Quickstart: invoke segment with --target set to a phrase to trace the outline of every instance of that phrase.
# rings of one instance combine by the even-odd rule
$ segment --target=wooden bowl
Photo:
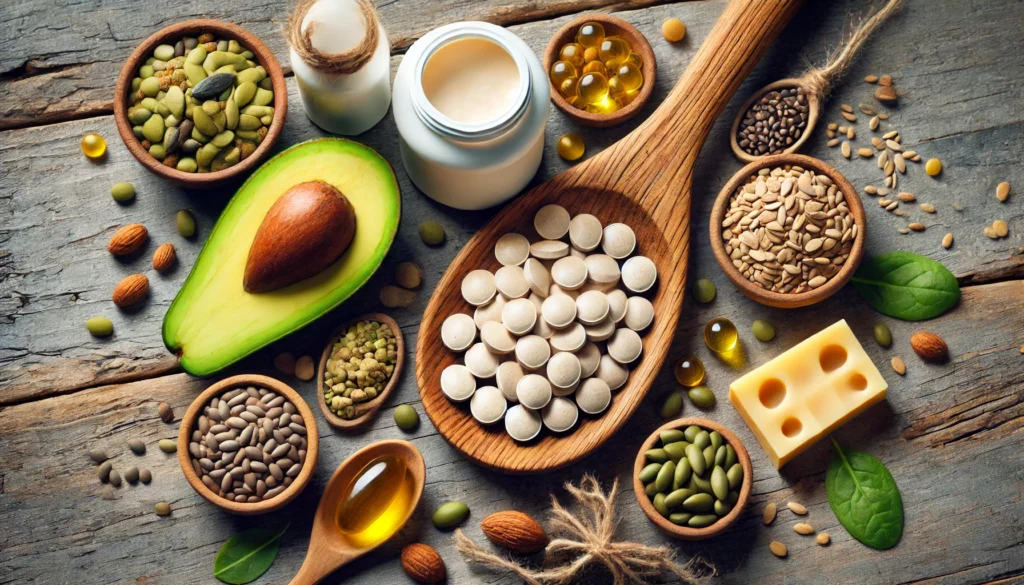
[[[780,308],[796,308],[815,304],[833,295],[849,281],[863,258],[867,229],[864,209],[857,191],[841,173],[830,165],[816,158],[797,154],[780,154],[762,157],[740,169],[726,184],[718,195],[710,215],[709,234],[714,255],[726,276],[746,297],[765,305]],[[722,240],[721,224],[724,219],[731,198],[737,189],[761,169],[786,165],[794,165],[828,176],[844,195],[852,216],[859,230],[848,258],[839,272],[820,287],[803,293],[782,293],[770,291],[751,282],[733,265]]]
[[[740,108],[730,130],[730,145],[736,157],[740,160],[748,163],[760,160],[771,155],[755,156],[748,153],[739,146],[737,138],[737,131],[744,116],[751,106],[765,94],[771,91],[803,87],[802,80],[794,78],[789,78],[774,82],[756,91]],[[820,115],[822,107],[822,100],[817,93],[807,90],[808,104],[808,117],[807,124],[799,139],[779,154],[789,154],[796,153],[806,142],[813,132]]]
[[[643,84],[636,98],[626,106],[612,113],[606,114],[595,114],[575,107],[565,100],[556,87],[551,86],[551,100],[554,105],[573,121],[582,125],[597,127],[609,127],[622,123],[636,115],[649,100],[655,84],[657,67],[654,53],[647,39],[631,24],[619,18],[605,14],[583,14],[563,26],[552,38],[546,47],[543,62],[546,72],[550,72],[552,65],[559,60],[559,53],[562,46],[574,40],[580,26],[588,22],[597,22],[603,26],[607,36],[619,36],[625,39],[642,61]]]
[[[180,466],[191,487],[205,499],[223,510],[240,515],[260,515],[277,510],[289,503],[306,487],[316,468],[318,455],[318,433],[312,410],[296,391],[286,384],[270,377],[246,374],[230,377],[212,385],[200,394],[190,405],[184,415],[179,426],[177,454]],[[306,457],[300,472],[291,485],[274,498],[254,503],[239,503],[220,497],[203,484],[192,465],[189,447],[192,432],[202,409],[215,396],[241,386],[253,386],[266,388],[284,397],[294,405],[303,419],[307,432],[307,448]]]
[[[641,508],[652,523],[669,536],[684,540],[701,540],[717,536],[723,532],[739,518],[749,499],[752,488],[752,465],[747,451],[736,435],[718,423],[702,418],[680,418],[665,424],[652,433],[643,444],[635,460],[633,477],[634,493]],[[647,463],[645,452],[658,444],[660,432],[676,429],[684,429],[691,425],[697,425],[709,431],[717,431],[736,452],[738,461],[742,467],[744,474],[738,500],[729,513],[710,526],[702,528],[685,527],[674,524],[660,514],[655,508],[645,491],[645,487],[638,477],[640,472]]]
[[[153,173],[183,187],[208,188],[237,177],[246,175],[257,166],[277,141],[284,125],[287,111],[287,88],[281,67],[271,51],[256,37],[244,29],[236,25],[211,19],[193,19],[171,25],[155,33],[142,42],[133,52],[122,67],[115,87],[114,102],[115,123],[122,140],[134,157]],[[194,36],[208,31],[220,37],[237,40],[255,55],[255,60],[265,68],[273,84],[274,98],[274,118],[267,134],[252,155],[232,166],[215,172],[203,173],[188,173],[166,166],[151,156],[134,134],[127,115],[132,80],[141,65],[158,45],[167,41],[175,41],[184,36]]]
[[[405,362],[405,347],[401,328],[390,316],[380,313],[372,313],[360,316],[337,328],[332,334],[321,356],[317,372],[317,403],[325,419],[332,427],[344,431],[355,431],[369,423],[396,387]],[[323,383],[327,360],[330,356],[334,340],[352,324],[362,320],[375,321],[390,327],[397,341],[397,362],[393,373],[384,389],[372,400],[356,405],[357,417],[353,419],[344,419],[338,416],[328,408],[324,397]]]

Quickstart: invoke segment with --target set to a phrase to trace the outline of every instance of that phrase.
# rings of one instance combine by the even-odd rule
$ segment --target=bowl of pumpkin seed
[[[119,134],[133,156],[152,172],[179,185],[190,187],[209,187],[250,172],[270,150],[280,135],[287,111],[287,90],[281,66],[266,46],[248,31],[232,24],[210,19],[193,19],[169,26],[152,35],[139,45],[124,64],[117,82],[114,101],[115,119]]]

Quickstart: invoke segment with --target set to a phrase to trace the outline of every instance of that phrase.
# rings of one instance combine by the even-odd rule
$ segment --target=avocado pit
[[[352,242],[356,226],[354,209],[345,195],[332,185],[321,181],[310,181],[297,184],[282,195],[272,206],[261,223],[250,249],[243,277],[243,287],[248,293],[259,293],[279,289],[318,274],[339,259]]]

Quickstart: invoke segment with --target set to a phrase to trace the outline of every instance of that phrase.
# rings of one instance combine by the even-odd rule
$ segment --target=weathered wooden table
[[[911,353],[907,339],[922,326],[886,318],[868,308],[849,287],[821,306],[791,311],[769,309],[740,297],[710,256],[706,220],[714,194],[739,165],[728,150],[727,127],[740,101],[765,82],[801,73],[807,63],[822,61],[866,2],[808,2],[716,125],[696,171],[691,278],[713,278],[720,293],[712,305],[687,305],[670,356],[694,353],[703,359],[720,403],[706,414],[735,430],[749,447],[756,471],[752,504],[737,526],[715,542],[670,543],[639,512],[628,479],[637,447],[659,421],[656,410],[665,393],[677,390],[668,367],[641,409],[611,441],[576,466],[541,477],[507,477],[476,467],[451,448],[426,419],[413,434],[395,428],[390,409],[419,399],[411,367],[396,394],[367,433],[338,435],[319,419],[322,451],[314,483],[286,511],[260,518],[230,517],[206,503],[186,485],[175,458],[155,449],[156,439],[175,436],[176,426],[160,422],[155,405],[165,400],[180,414],[207,382],[180,373],[161,343],[160,320],[198,253],[202,241],[183,241],[174,230],[174,212],[193,209],[205,237],[233,189],[191,193],[159,181],[133,160],[118,138],[111,115],[112,86],[122,60],[142,38],[171,22],[204,15],[235,22],[258,34],[286,65],[287,53],[280,29],[287,13],[284,1],[248,0],[224,3],[157,0],[68,3],[26,0],[5,5],[0,33],[0,583],[212,583],[213,556],[226,537],[245,527],[291,523],[277,561],[260,583],[287,583],[303,559],[314,509],[327,477],[346,456],[367,443],[386,438],[408,438],[422,451],[428,465],[426,496],[412,522],[392,542],[331,578],[328,582],[407,583],[396,557],[402,545],[419,539],[437,547],[447,562],[451,583],[516,583],[516,578],[471,569],[429,521],[430,512],[444,500],[464,500],[473,510],[466,531],[479,540],[478,521],[490,512],[514,507],[544,517],[550,492],[590,471],[624,483],[617,506],[620,538],[675,546],[682,558],[700,554],[718,566],[722,583],[1006,583],[1024,580],[1024,228],[1024,52],[1024,5],[1018,0],[913,0],[873,38],[826,108],[825,121],[839,120],[839,103],[872,103],[864,75],[890,73],[903,95],[885,127],[899,128],[907,145],[946,164],[938,181],[914,164],[900,186],[939,208],[936,215],[909,212],[929,227],[924,233],[899,234],[906,221],[867,201],[869,254],[906,248],[947,264],[963,285],[963,300],[957,309],[924,325],[948,340],[953,358],[947,365],[926,365]],[[824,485],[828,446],[820,444],[778,473],[726,399],[729,381],[841,317],[849,321],[890,384],[888,399],[840,429],[838,439],[880,457],[890,468],[903,493],[907,527],[897,548],[878,553],[849,538],[826,504]],[[606,0],[392,0],[378,4],[394,48],[393,68],[412,41],[437,25],[461,19],[482,19],[509,26],[540,53],[551,33],[580,10],[614,10],[650,37],[658,58],[658,84],[648,114],[678,78],[724,6],[715,0],[668,4]],[[412,186],[401,166],[394,123],[390,116],[360,138],[393,164],[402,190],[405,221],[384,266],[363,291],[321,322],[248,359],[230,372],[270,372],[270,358],[280,351],[317,355],[339,321],[378,307],[377,294],[398,262],[413,259],[425,267],[427,284],[411,307],[393,312],[414,350],[418,319],[434,283],[461,246],[493,212],[465,213],[435,205]],[[179,250],[180,266],[169,275],[152,277],[152,297],[140,311],[122,314],[110,302],[111,287],[123,276],[147,268],[148,257],[123,264],[105,252],[105,242],[118,225],[144,222],[154,242],[172,241]],[[609,130],[577,129],[553,109],[539,182],[567,167],[554,151],[558,135],[580,130],[592,155],[627,133],[638,121]],[[713,316],[729,316],[741,329],[747,361],[734,369],[712,357],[699,338],[702,325]],[[154,471],[152,485],[123,486],[106,501],[85,450],[105,447],[121,470],[135,463]],[[807,504],[811,524],[832,534],[832,545],[824,548],[790,530],[796,518],[785,511],[770,529],[761,525],[760,512],[768,502]],[[880,182],[874,163],[843,159],[819,130],[805,151],[836,165],[859,188]],[[279,148],[324,134],[305,118],[289,77],[291,109]],[[78,139],[89,130],[103,134],[110,145],[106,161],[95,165],[79,153]],[[415,233],[421,218],[435,218],[447,228],[449,241],[439,250],[426,248]],[[669,16],[681,17],[689,29],[686,41],[671,46],[660,37],[660,23]],[[84,320],[100,313],[115,320],[114,338],[95,340],[85,331]],[[754,341],[748,327],[757,318],[771,319],[779,332],[773,343]],[[122,208],[107,193],[115,181],[132,181],[139,197]],[[896,341],[889,351],[869,340],[873,322],[888,322]],[[1010,237],[990,241],[981,230],[999,217],[1010,223]],[[1017,191],[1005,204],[993,197],[996,184],[1008,179]],[[152,446],[144,457],[132,456],[124,442],[136,436]],[[789,559],[773,558],[766,545],[775,538],[789,544]],[[896,354],[907,360],[908,373],[898,377],[886,364]],[[152,510],[159,500],[171,503],[174,515],[159,519]],[[290,381],[311,403],[316,400],[314,384]],[[957,238],[950,251],[938,244],[947,231]],[[869,134],[862,116],[859,143]],[[586,582],[603,582],[599,571]]]

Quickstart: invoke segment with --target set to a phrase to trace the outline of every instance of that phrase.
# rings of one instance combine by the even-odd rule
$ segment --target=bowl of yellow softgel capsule
[[[561,28],[548,44],[543,61],[551,84],[551,98],[556,107],[572,119],[583,125],[602,127],[613,126],[629,119],[639,112],[651,95],[656,75],[656,65],[654,53],[648,41],[634,26],[619,18],[602,14],[588,14],[573,20]]]

